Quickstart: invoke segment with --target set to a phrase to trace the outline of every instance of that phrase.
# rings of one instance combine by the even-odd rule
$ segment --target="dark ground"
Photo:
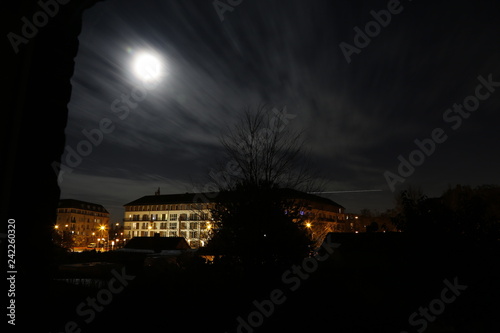
[[[498,301],[500,295],[498,262],[499,248],[486,244],[476,245],[463,241],[444,239],[419,241],[400,234],[386,237],[380,234],[361,240],[343,239],[344,243],[326,261],[320,262],[316,270],[311,266],[311,272],[305,280],[292,273],[285,280],[281,277],[291,266],[247,270],[233,265],[204,265],[191,263],[183,270],[161,263],[142,269],[142,257],[117,257],[112,254],[75,254],[65,261],[112,261],[125,263],[127,272],[137,277],[120,293],[114,295],[112,301],[89,324],[83,321],[89,317],[77,315],[76,307],[89,296],[95,297],[101,289],[76,287],[55,281],[52,286],[53,332],[62,331],[66,322],[75,321],[83,332],[240,332],[244,333],[257,332],[417,332],[423,325],[410,325],[408,320],[410,315],[421,307],[428,307],[432,300],[441,298],[445,278],[452,283],[456,277],[458,284],[467,286],[454,301],[446,305],[443,312],[426,328],[424,332],[499,332],[500,322],[498,315],[500,308]],[[256,308],[253,301],[265,304],[274,288],[281,290],[286,298],[283,303],[275,306],[272,314],[255,328],[239,328],[238,316],[246,319]],[[258,322],[259,316],[253,318]]]

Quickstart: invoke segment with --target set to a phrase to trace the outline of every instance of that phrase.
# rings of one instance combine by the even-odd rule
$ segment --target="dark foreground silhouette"
[[[246,267],[220,260],[212,264],[204,264],[201,258],[185,256],[174,259],[145,257],[139,254],[99,253],[72,254],[61,258],[66,264],[73,262],[113,262],[114,272],[87,272],[95,281],[102,277],[102,284],[70,284],[60,279],[52,281],[50,306],[55,316],[50,319],[53,332],[62,332],[67,324],[70,329],[94,332],[108,331],[129,332],[251,332],[393,332],[496,332],[500,326],[497,316],[499,308],[497,300],[500,292],[497,282],[500,277],[495,263],[500,253],[498,244],[474,244],[458,239],[416,239],[402,233],[394,234],[375,233],[371,234],[334,235],[332,242],[342,244],[331,253],[326,251],[292,265],[274,265]]]

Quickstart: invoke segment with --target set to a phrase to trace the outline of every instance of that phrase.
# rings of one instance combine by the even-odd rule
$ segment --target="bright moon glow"
[[[153,54],[147,53],[141,53],[135,57],[133,65],[134,74],[142,81],[148,82],[160,79],[162,71],[162,64],[159,58]]]

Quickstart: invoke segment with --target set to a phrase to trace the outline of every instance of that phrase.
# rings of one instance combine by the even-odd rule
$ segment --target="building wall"
[[[129,206],[125,206],[124,229],[124,236],[129,239],[135,237],[153,237],[155,233],[159,233],[161,237],[183,237],[187,240],[191,247],[195,248],[206,245],[209,238],[209,233],[211,226],[211,218],[208,206],[197,207],[192,204],[171,204],[166,205],[151,205]]]
[[[76,208],[58,208],[57,213],[57,218],[55,227],[58,232],[70,232],[73,236],[74,246],[79,247],[85,247],[92,243],[97,243],[97,239],[106,238],[108,237],[109,222],[109,213],[98,212]],[[104,231],[100,228],[104,226]]]
[[[161,237],[184,237],[193,248],[205,246],[210,238],[211,219],[210,210],[210,204],[178,203],[174,204],[136,205],[125,206],[124,223],[124,236],[129,239],[136,237],[153,237],[155,233],[159,233]],[[310,235],[311,239],[320,245],[328,232],[347,232],[345,209],[335,205],[307,200],[296,200],[293,205],[295,209],[299,209],[303,215],[300,222]]]
[[[309,201],[305,203],[302,203],[304,212],[301,222],[306,229],[312,241],[314,241],[316,245],[322,244],[324,239],[329,232],[347,232],[346,217],[344,208],[331,205],[319,204]]]

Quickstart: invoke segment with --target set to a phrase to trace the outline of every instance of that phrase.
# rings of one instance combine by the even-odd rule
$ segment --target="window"
[[[160,229],[167,229],[167,223],[160,223]]]
[[[186,229],[187,227],[187,223],[185,222],[181,222],[180,227],[182,229]]]
[[[198,232],[196,231],[190,231],[189,234],[190,238],[198,238]]]
[[[192,229],[197,229],[197,224],[196,222],[192,222],[190,223],[189,224],[189,228]]]
[[[186,238],[187,236],[187,232],[185,231],[181,231],[180,235],[182,235],[180,236]]]
[[[151,217],[152,220],[157,220],[158,218],[158,214],[152,214]]]
[[[177,231],[169,231],[169,236],[172,237],[177,237]]]
[[[176,221],[175,223],[170,222],[169,225],[169,229],[177,229],[177,225]]]
[[[161,214],[161,219],[162,221],[166,221],[166,214]]]
[[[177,221],[177,214],[170,214],[170,221]]]

